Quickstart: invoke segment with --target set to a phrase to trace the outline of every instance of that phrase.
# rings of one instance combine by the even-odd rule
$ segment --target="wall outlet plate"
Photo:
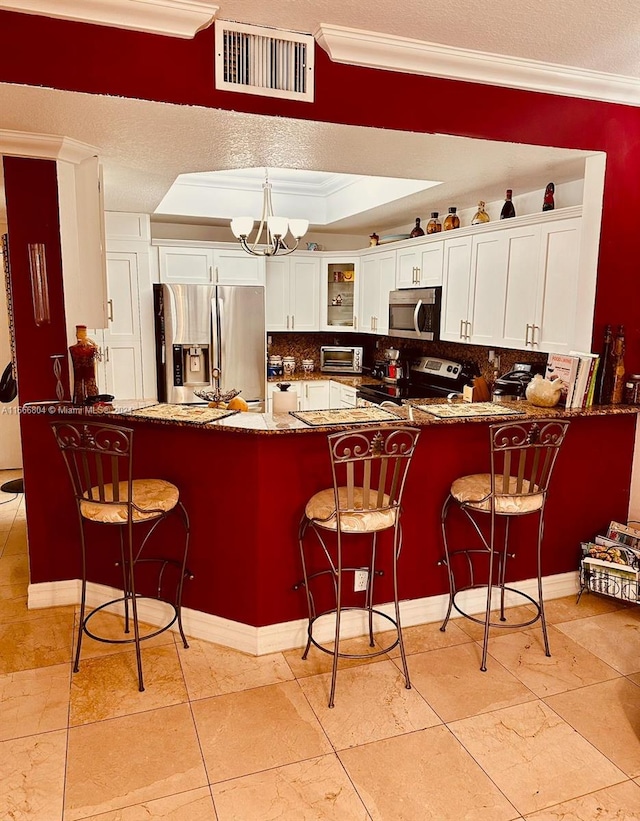
[[[366,591],[368,583],[368,569],[364,568],[362,569],[355,570],[354,577],[354,592]]]

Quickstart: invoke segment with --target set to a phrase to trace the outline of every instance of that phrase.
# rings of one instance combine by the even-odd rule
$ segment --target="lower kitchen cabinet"
[[[356,395],[357,389],[333,380],[293,380],[289,390],[296,393],[298,401],[298,410],[322,410],[331,408],[356,407]],[[277,383],[269,382],[267,386],[267,412],[272,413],[272,397],[274,392],[278,391]]]
[[[312,380],[303,382],[304,386],[301,401],[303,410],[315,410],[326,409],[330,407],[330,380],[324,380],[310,381]]]

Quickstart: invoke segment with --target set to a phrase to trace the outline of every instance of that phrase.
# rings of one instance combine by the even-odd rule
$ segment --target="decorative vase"
[[[94,341],[87,337],[87,327],[79,324],[76,328],[77,342],[69,348],[73,369],[73,405],[84,405],[88,397],[97,396],[99,392],[96,379],[96,361],[99,357],[99,347]]]
[[[525,392],[526,398],[532,405],[539,407],[552,407],[558,404],[561,398],[563,381],[558,378],[551,380],[546,379],[539,374],[536,374],[528,385]]]

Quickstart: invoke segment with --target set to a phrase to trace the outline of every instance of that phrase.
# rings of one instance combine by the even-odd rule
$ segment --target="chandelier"
[[[256,238],[251,245],[247,240],[254,227],[254,219],[250,217],[237,217],[232,219],[230,224],[231,230],[246,252],[255,256],[272,256],[289,254],[297,249],[300,239],[306,234],[309,224],[308,220],[302,219],[292,219],[274,216],[271,196],[272,186],[269,181],[267,168],[265,170],[265,181],[263,185],[263,201],[262,212]],[[289,247],[284,239],[289,231],[295,240],[293,247]],[[264,230],[267,243],[260,243]],[[257,251],[259,245],[265,246]]]

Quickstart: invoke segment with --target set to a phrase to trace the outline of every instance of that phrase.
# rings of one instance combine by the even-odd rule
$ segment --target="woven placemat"
[[[145,418],[199,424],[204,424],[236,414],[238,410],[232,410],[209,408],[205,406],[179,405],[161,403],[132,411],[129,415]]]
[[[311,426],[358,424],[399,421],[402,417],[381,408],[373,407],[363,408],[343,408],[306,411],[289,411],[291,415]]]
[[[427,405],[410,402],[411,406],[421,411],[435,416],[439,418],[484,417],[512,415],[520,415],[526,413],[522,410],[513,408],[502,403],[484,402],[452,404],[441,404]]]

